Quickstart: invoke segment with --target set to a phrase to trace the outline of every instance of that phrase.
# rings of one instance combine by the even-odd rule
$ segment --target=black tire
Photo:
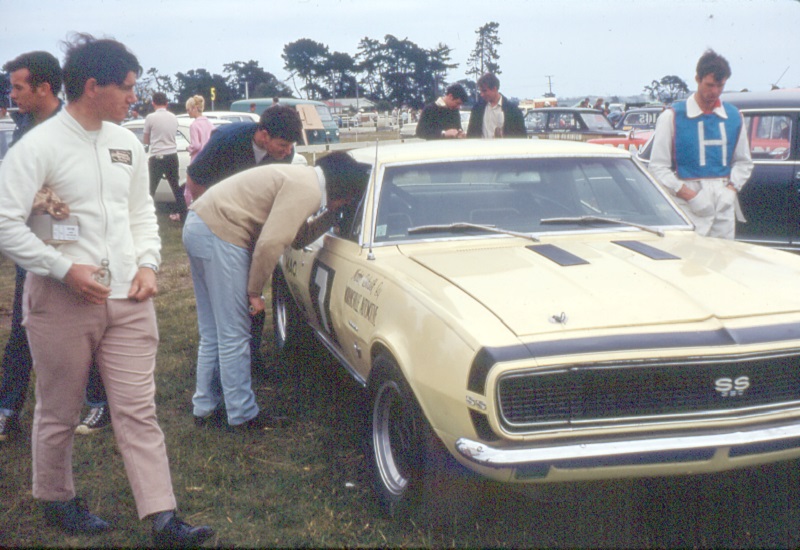
[[[309,349],[313,344],[313,336],[310,328],[304,321],[297,305],[289,290],[288,285],[280,268],[275,268],[272,280],[272,312],[275,349],[280,353]]]
[[[386,354],[376,357],[368,386],[370,418],[367,440],[369,464],[378,501],[383,513],[394,520],[410,519],[418,523],[440,525],[467,520],[471,515],[479,483],[449,453],[431,428],[395,361]]]

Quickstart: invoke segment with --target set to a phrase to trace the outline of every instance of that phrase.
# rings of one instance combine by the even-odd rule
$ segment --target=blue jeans
[[[7,415],[19,415],[24,405],[27,394],[32,366],[32,359],[26,332],[22,324],[22,300],[26,271],[16,265],[15,290],[12,310],[11,329],[2,360],[2,379],[0,383],[0,413]],[[89,376],[89,381],[87,386],[86,401],[89,406],[94,407],[106,405],[106,394],[97,367],[93,363]]]
[[[255,418],[259,411],[251,384],[250,343],[251,319],[248,310],[247,284],[251,259],[250,251],[217,238],[195,212],[189,211],[183,230],[183,243],[189,258],[196,299],[200,341],[198,350],[196,392],[193,397],[193,412],[195,416],[205,416],[218,409],[224,400],[229,424],[238,425]]]

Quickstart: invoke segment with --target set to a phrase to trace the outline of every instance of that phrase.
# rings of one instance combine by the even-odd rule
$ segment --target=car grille
[[[800,406],[800,352],[790,354],[732,359],[698,359],[694,361],[660,363],[571,365],[567,368],[538,372],[532,371],[505,375],[499,380],[497,389],[502,424],[513,432],[573,427],[590,427],[634,422],[641,423],[698,418],[725,418]]]

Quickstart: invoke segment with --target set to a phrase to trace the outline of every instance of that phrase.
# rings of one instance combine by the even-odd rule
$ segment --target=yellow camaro
[[[363,148],[350,153],[372,169],[370,184],[357,210],[342,216],[336,228],[304,250],[286,250],[273,280],[273,307],[278,345],[286,352],[313,332],[367,391],[369,402],[369,456],[379,500],[394,515],[429,490],[437,494],[460,467],[497,481],[521,484],[713,472],[800,457],[800,256],[756,246],[698,236],[681,212],[626,151],[579,143],[530,140],[454,140]]]

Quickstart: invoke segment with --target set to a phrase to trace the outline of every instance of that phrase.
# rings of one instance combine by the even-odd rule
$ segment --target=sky
[[[800,87],[800,3],[796,0],[505,0],[492,2],[467,0],[175,0],[0,0],[0,63],[26,51],[46,50],[63,59],[62,41],[73,31],[87,32],[99,37],[112,37],[126,44],[144,67],[168,75],[200,68],[222,75],[224,63],[254,60],[281,80],[288,78],[281,55],[286,44],[306,37],[326,45],[332,50],[355,55],[363,37],[382,41],[389,34],[429,49],[445,44],[452,49],[452,62],[460,65],[447,75],[452,83],[465,77],[468,57],[475,46],[477,28],[493,21],[499,24],[500,91],[518,100],[539,97],[551,89],[559,98],[629,96],[640,94],[646,85],[667,75],[678,75],[694,90],[694,66],[705,49],[712,48],[729,60],[733,71],[726,90],[767,90],[775,83],[782,87]]]

